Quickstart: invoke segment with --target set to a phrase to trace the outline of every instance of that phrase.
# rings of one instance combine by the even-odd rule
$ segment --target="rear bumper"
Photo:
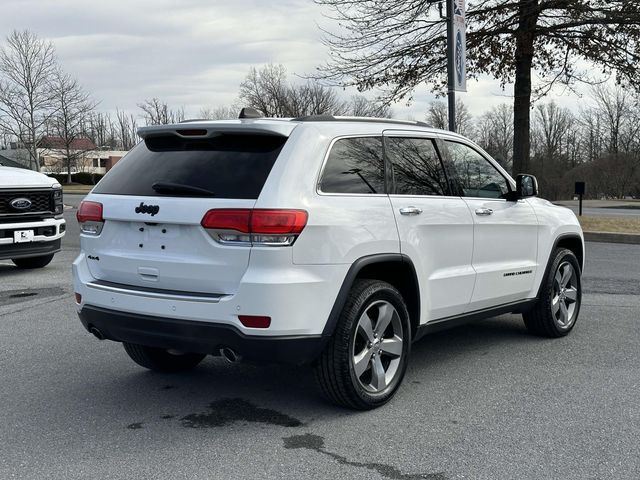
[[[156,288],[155,282],[148,282],[143,286],[133,286],[113,283],[97,279],[91,273],[88,262],[104,262],[103,258],[94,257],[81,253],[73,263],[74,292],[81,295],[81,304],[77,305],[78,313],[86,306],[114,310],[138,316],[145,316],[228,326],[248,337],[298,337],[319,336],[323,333],[338,291],[349,265],[287,265],[274,260],[269,264],[260,264],[254,254],[251,264],[245,273],[235,292],[221,295],[202,294]],[[240,322],[239,315],[269,316],[271,320],[270,328],[248,328]]]
[[[231,348],[248,360],[275,363],[308,364],[317,358],[329,338],[318,335],[294,336],[257,336],[245,335],[232,325],[228,325],[159,317],[118,311],[85,304],[79,312],[80,321],[88,331],[92,326],[98,329],[106,339],[168,349],[207,354],[217,354],[222,347]]]

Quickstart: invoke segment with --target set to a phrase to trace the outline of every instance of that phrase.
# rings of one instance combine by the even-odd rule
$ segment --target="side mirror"
[[[516,177],[516,192],[510,192],[507,199],[512,201],[516,201],[523,198],[532,197],[538,195],[538,183],[536,177],[532,175],[526,174],[518,174]]]

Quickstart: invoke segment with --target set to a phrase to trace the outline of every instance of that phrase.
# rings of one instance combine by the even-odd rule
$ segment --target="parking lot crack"
[[[283,438],[285,449],[306,449],[314,451],[330,457],[342,465],[350,466],[375,471],[384,477],[394,480],[416,480],[420,479],[439,480],[446,480],[445,474],[441,472],[433,473],[404,474],[397,468],[393,466],[381,463],[367,463],[352,461],[339,454],[326,450],[324,444],[324,437],[308,433],[301,435],[296,435]]]

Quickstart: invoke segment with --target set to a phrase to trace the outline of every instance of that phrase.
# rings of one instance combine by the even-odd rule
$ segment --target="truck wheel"
[[[535,305],[530,311],[523,314],[523,319],[528,330],[536,335],[554,338],[565,336],[573,329],[579,314],[581,303],[581,273],[580,266],[573,252],[567,249],[556,249],[552,255],[552,261],[546,277],[543,280],[539,297]]]
[[[329,400],[339,405],[355,409],[365,410],[378,407],[390,400],[397,390],[405,373],[411,344],[411,332],[407,308],[399,291],[388,283],[376,280],[357,280],[351,290],[341,314],[333,336],[318,360],[316,367],[316,377],[322,391]]]
[[[49,255],[35,257],[23,258],[12,259],[12,261],[18,268],[25,269],[29,269],[42,268],[48,265],[52,260],[54,256],[53,254]]]
[[[124,348],[127,353],[134,362],[141,366],[154,371],[169,373],[174,372],[184,371],[192,369],[200,363],[206,355],[193,353],[174,353],[168,350],[127,343],[123,343]]]

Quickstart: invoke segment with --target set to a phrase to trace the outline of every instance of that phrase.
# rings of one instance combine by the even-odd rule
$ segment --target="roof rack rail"
[[[324,115],[312,115],[293,118],[290,121],[305,122],[325,122],[334,121],[357,122],[391,123],[402,125],[407,125],[431,128],[433,126],[421,121],[416,121],[392,119],[372,117],[359,117],[337,116],[322,114]]]
[[[185,123],[198,122],[207,121],[210,119],[201,118],[203,119],[188,119],[182,120],[177,123],[181,124]]]

